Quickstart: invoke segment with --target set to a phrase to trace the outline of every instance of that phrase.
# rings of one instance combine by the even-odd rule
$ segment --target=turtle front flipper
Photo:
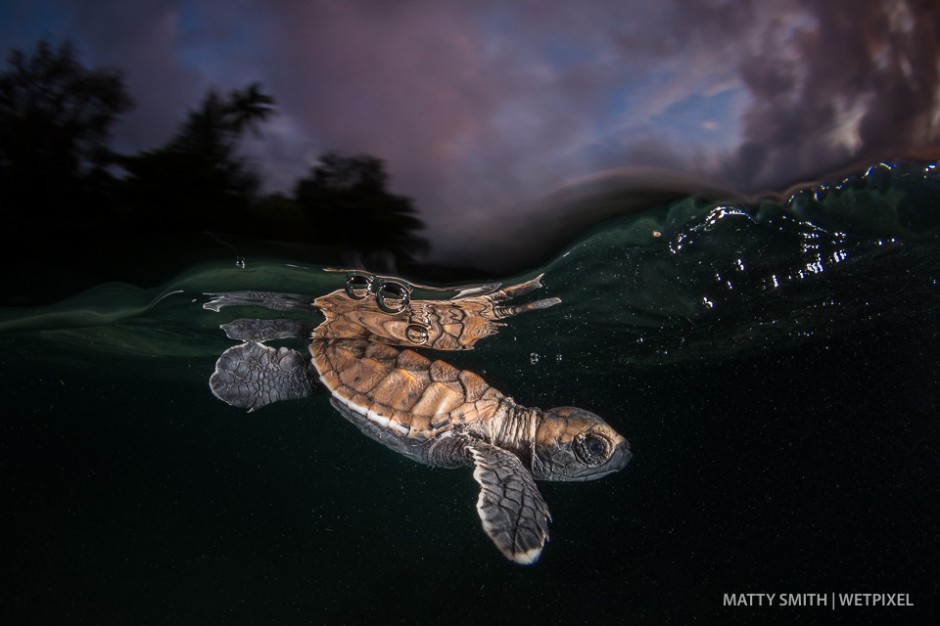
[[[506,287],[487,295],[482,296],[478,299],[486,301],[490,306],[480,314],[498,320],[514,316],[524,312],[545,309],[560,303],[562,299],[554,297],[519,305],[503,305],[502,303],[520,296],[525,295],[543,287],[541,280],[544,276],[544,272],[527,281]],[[460,302],[460,300],[469,300],[469,298],[456,298],[453,302]]]
[[[317,384],[317,376],[309,360],[299,352],[284,347],[276,349],[253,341],[228,348],[219,358],[209,382],[212,393],[226,403],[253,411],[273,402],[306,397],[313,393]]]
[[[204,309],[219,312],[223,307],[234,306],[258,306],[284,312],[288,311],[309,313],[312,307],[312,299],[308,296],[300,294],[284,293],[261,291],[235,291],[231,292],[206,293],[202,294],[213,298],[202,305]]]
[[[545,544],[549,537],[548,524],[551,518],[548,508],[537,487],[531,474],[514,454],[482,441],[471,441],[466,444],[475,466],[473,475],[481,487],[477,507],[484,530],[504,556],[518,564],[532,564],[538,559]]]
[[[262,342],[274,339],[309,338],[313,331],[315,325],[306,321],[291,319],[272,319],[268,320],[248,319],[238,319],[220,326],[228,338],[236,340]]]

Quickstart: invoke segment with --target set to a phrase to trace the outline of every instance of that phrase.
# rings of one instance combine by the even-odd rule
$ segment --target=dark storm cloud
[[[724,168],[729,178],[750,189],[770,188],[816,175],[858,161],[890,158],[914,148],[937,147],[940,142],[940,5],[933,1],[832,0],[805,5],[807,20],[797,26],[780,24],[766,34],[762,51],[741,61],[741,77],[753,100],[743,116],[743,141],[735,157]],[[781,46],[790,51],[781,55]]]

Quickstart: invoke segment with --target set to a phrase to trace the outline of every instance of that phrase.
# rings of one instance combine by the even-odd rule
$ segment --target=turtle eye
[[[609,455],[611,446],[607,439],[601,436],[590,433],[579,435],[574,442],[573,448],[576,454],[581,461],[589,465],[594,465],[605,461]]]

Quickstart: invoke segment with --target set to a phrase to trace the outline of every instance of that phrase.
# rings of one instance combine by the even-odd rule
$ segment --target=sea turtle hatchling
[[[622,469],[631,458],[629,443],[597,415],[572,406],[545,410],[521,406],[486,383],[479,375],[418,354],[414,349],[469,350],[478,340],[496,333],[504,320],[522,312],[546,308],[561,302],[557,297],[520,305],[508,305],[506,301],[541,287],[541,276],[500,290],[498,283],[463,290],[450,300],[412,300],[412,285],[396,279],[357,272],[350,274],[345,288],[317,298],[267,292],[234,292],[213,294],[204,307],[218,312],[224,306],[257,305],[281,311],[311,313],[315,307],[326,319],[317,325],[302,319],[255,320],[240,319],[221,326],[229,337],[244,342],[223,352],[210,379],[211,392],[228,404],[253,410],[276,401],[310,396],[321,383],[330,392],[332,405],[367,436],[422,464],[451,468],[471,466],[481,491],[476,505],[485,531],[506,558],[527,565],[537,560],[548,537],[549,512],[534,480],[579,481],[596,479]],[[299,336],[309,341],[309,358],[292,349],[270,347],[263,342]]]

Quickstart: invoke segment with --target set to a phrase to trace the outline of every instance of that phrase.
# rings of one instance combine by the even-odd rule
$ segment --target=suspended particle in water
[[[246,267],[246,261],[244,257],[237,257],[235,261],[235,264],[238,269],[245,269]]]
[[[530,363],[534,365],[538,363],[539,359],[539,354],[534,352],[530,353],[529,357]]]

